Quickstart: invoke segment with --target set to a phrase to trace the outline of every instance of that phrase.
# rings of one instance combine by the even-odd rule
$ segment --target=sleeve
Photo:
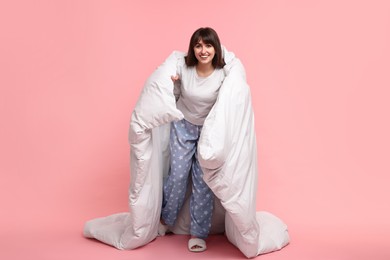
[[[174,82],[174,87],[173,92],[176,100],[177,102],[179,98],[181,93],[181,81],[180,76],[178,80]]]

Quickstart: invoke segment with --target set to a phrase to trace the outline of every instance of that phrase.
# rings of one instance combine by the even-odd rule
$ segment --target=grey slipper
[[[202,252],[206,250],[207,249],[205,240],[198,238],[191,238],[188,242],[188,249],[192,252]],[[197,248],[193,248],[194,246],[198,246]]]
[[[158,229],[158,235],[161,236],[165,236],[165,234],[169,232],[169,228],[168,225],[163,225],[160,221]]]

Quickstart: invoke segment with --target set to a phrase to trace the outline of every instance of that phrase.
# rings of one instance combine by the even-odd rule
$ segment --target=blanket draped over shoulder
[[[224,71],[226,76],[220,89],[217,100],[205,121],[198,144],[198,158],[204,174],[203,178],[215,195],[211,234],[225,232],[228,240],[238,248],[248,258],[281,249],[290,242],[286,224],[276,216],[266,211],[256,211],[257,174],[257,151],[253,110],[251,100],[250,89],[246,81],[245,69],[239,59],[232,53],[223,48],[225,63]],[[120,249],[133,249],[144,245],[155,239],[158,233],[162,201],[162,191],[163,181],[169,170],[169,136],[170,122],[182,119],[183,115],[176,107],[171,76],[176,74],[184,65],[185,53],[174,51],[152,74],[146,82],[131,117],[129,132],[131,177],[129,191],[129,211],[87,221],[84,228],[84,236],[95,239]],[[189,234],[189,207],[188,190],[186,200],[172,231],[177,234]]]

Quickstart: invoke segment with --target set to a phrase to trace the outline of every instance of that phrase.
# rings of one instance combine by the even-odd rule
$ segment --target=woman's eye
[[[207,48],[211,48],[213,46],[211,44],[207,44],[206,46]]]

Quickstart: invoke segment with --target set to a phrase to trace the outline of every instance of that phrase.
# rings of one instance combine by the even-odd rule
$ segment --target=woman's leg
[[[191,227],[190,231],[192,236],[195,237],[205,239],[208,235],[211,227],[211,223],[213,208],[213,201],[214,197],[213,193],[203,179],[203,173],[198,161],[196,151],[195,153],[195,157],[193,161],[192,168],[192,196],[190,202]]]
[[[171,154],[170,163],[170,170],[169,175],[163,187],[163,203],[161,216],[164,223],[171,226],[175,223],[178,214],[183,204],[186,192],[189,174],[192,162],[196,147],[197,137],[193,130],[193,125],[183,119],[177,122],[172,122],[170,136],[170,150]]]

